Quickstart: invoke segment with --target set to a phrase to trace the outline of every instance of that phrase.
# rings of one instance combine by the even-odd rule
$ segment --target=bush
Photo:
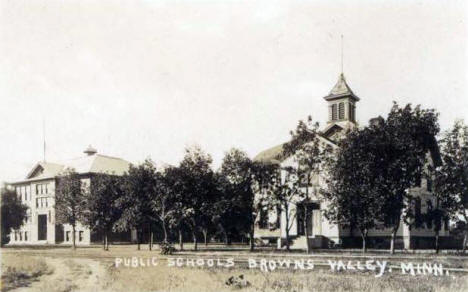
[[[160,253],[164,255],[170,255],[176,252],[176,248],[171,244],[167,242],[164,242],[160,244]]]

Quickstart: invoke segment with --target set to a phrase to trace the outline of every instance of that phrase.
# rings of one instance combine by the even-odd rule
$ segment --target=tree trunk
[[[224,229],[224,227],[222,230],[224,238],[224,244],[227,245],[228,245],[228,237],[227,233]]]
[[[148,225],[149,229],[149,234],[148,243],[149,249],[151,252],[152,248],[152,228],[151,224]]]
[[[398,230],[399,224],[398,225],[393,227],[391,235],[390,250],[390,254],[394,254],[395,252],[395,246],[396,234]]]
[[[194,250],[197,251],[198,249],[198,245],[197,238],[195,232],[192,232],[193,239],[194,245]]]
[[[286,240],[286,250],[289,251],[290,251],[289,234],[289,216],[288,207],[287,205],[285,209],[286,223],[285,221],[286,226],[285,230]]]
[[[168,241],[168,236],[167,231],[166,224],[163,220],[162,224],[164,237],[164,243],[167,243]]]
[[[251,252],[254,251],[255,247],[254,233],[255,231],[255,221],[253,217],[253,215],[251,215],[252,221],[250,225],[249,236],[249,249]]]
[[[249,234],[249,248],[250,252],[253,252],[255,248],[254,235],[254,222],[252,222]]]
[[[140,245],[141,233],[138,229],[137,234],[137,250],[140,250]]]
[[[438,254],[440,249],[439,246],[439,230],[436,230],[435,233],[435,250],[436,254]]]
[[[203,229],[202,234],[203,232],[204,240],[204,244],[206,248],[208,245],[208,231],[207,229]]]
[[[396,233],[395,229],[393,229],[391,235],[390,250],[390,254],[392,254],[392,256],[395,252],[395,241]]]
[[[308,225],[309,227],[308,216],[308,206],[307,201],[306,204],[304,206],[304,225],[306,241],[306,253],[309,254],[310,252],[309,236]]]
[[[365,253],[367,252],[367,231],[361,231],[362,241],[362,252]]]
[[[466,246],[468,242],[467,243],[468,239],[468,233],[466,230],[465,232],[463,242],[462,253],[464,254],[466,250]]]
[[[76,237],[75,232],[76,234],[75,228],[76,230],[75,224],[72,224],[72,249],[75,250],[76,248]]]
[[[104,237],[104,250],[106,251],[110,250],[108,248],[108,236],[107,232],[105,232]]]
[[[178,231],[179,239],[179,247],[182,252],[183,249],[183,237],[182,230],[180,227]]]

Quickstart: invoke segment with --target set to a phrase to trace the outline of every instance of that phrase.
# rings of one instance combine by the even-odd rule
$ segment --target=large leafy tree
[[[306,239],[309,237],[309,215],[310,211],[308,209],[311,197],[318,187],[312,180],[318,176],[322,164],[326,159],[327,154],[331,152],[330,146],[320,142],[318,128],[319,130],[319,124],[313,122],[311,117],[309,115],[307,122],[300,120],[295,130],[296,131],[291,131],[291,141],[283,146],[284,154],[287,157],[293,157],[294,162],[296,163],[297,173],[301,182],[301,186],[298,190],[302,192],[304,213],[304,227]],[[307,253],[310,253],[310,245],[307,239]]]
[[[213,220],[220,228],[224,236],[225,243],[230,245],[230,237],[234,234],[243,234],[250,235],[250,229],[253,224],[253,204],[254,196],[252,188],[252,162],[244,151],[234,148],[225,153],[220,170],[217,174],[216,183],[219,191],[216,199],[213,205],[213,209],[214,213]]]
[[[440,205],[457,225],[461,226],[465,226],[463,245],[463,253],[468,243],[468,168],[468,127],[461,121],[457,121],[451,130],[446,132],[441,142],[441,146],[442,165],[435,169],[434,193],[440,201]]]
[[[63,224],[70,224],[72,227],[72,248],[76,250],[76,226],[79,221],[83,219],[83,215],[85,211],[85,202],[86,194],[89,190],[82,183],[80,175],[72,169],[67,169],[64,173],[57,178],[57,186],[55,194],[55,213],[57,222]]]
[[[183,235],[186,228],[186,222],[191,214],[191,206],[187,202],[188,198],[185,197],[184,192],[184,187],[182,171],[179,167],[170,166],[164,169],[164,182],[170,197],[169,202],[172,207],[171,211],[166,213],[163,217],[167,219],[167,224],[169,228],[173,228],[177,229],[178,236],[179,242],[179,249],[183,251],[183,246],[184,240]]]
[[[352,236],[353,230],[358,229],[362,238],[362,249],[365,253],[367,248],[366,242],[369,230],[374,227],[381,208],[381,200],[377,182],[373,179],[374,173],[379,167],[378,158],[379,154],[373,151],[372,144],[373,131],[366,127],[365,129],[352,131],[340,143],[340,147],[335,156],[330,156],[327,161],[327,170],[330,175],[328,179],[326,188],[322,189],[322,194],[329,203],[328,207],[324,214],[331,222],[349,228]]]
[[[175,217],[176,198],[176,194],[174,189],[172,185],[173,181],[173,172],[171,168],[167,168],[161,172],[156,172],[155,177],[154,196],[152,197],[151,206],[154,212],[155,217],[157,218],[161,225],[163,232],[163,240],[166,244],[168,241],[168,235],[170,224],[171,219]]]
[[[197,250],[198,245],[197,236],[197,232],[201,231],[205,238],[205,242],[207,241],[208,233],[212,220],[212,206],[216,193],[216,186],[214,178],[214,173],[211,167],[212,159],[210,155],[206,153],[198,146],[185,149],[185,155],[179,166],[179,169],[181,193],[183,197],[184,213],[185,222],[191,230],[194,243],[194,249]]]
[[[1,243],[2,245],[9,242],[9,235],[11,231],[20,228],[24,221],[26,220],[28,207],[26,205],[22,204],[21,200],[15,192],[16,191],[10,190],[5,188],[0,190],[1,196],[1,236],[2,234]]]
[[[123,189],[124,195],[117,202],[117,206],[123,211],[120,218],[116,223],[116,230],[121,231],[125,231],[135,229],[137,233],[138,251],[140,248],[141,239],[144,228],[147,227],[149,231],[149,249],[152,249],[152,225],[155,221],[155,215],[151,203],[155,195],[156,179],[156,168],[151,160],[146,160],[145,162],[137,166],[131,165],[128,172],[123,177]]]
[[[97,174],[92,177],[90,188],[90,191],[85,194],[85,210],[83,216],[83,223],[88,226],[91,230],[99,232],[103,235],[103,247],[105,251],[109,249],[108,235],[113,231],[115,223],[119,220],[122,214],[122,209],[118,206],[118,201],[125,195],[123,189],[123,177],[107,174]]]
[[[251,187],[253,192],[254,196],[251,202],[252,206],[251,220],[251,224],[249,232],[250,247],[250,251],[254,251],[255,245],[254,237],[255,223],[256,219],[264,212],[268,210],[271,205],[271,201],[268,195],[271,189],[273,182],[271,181],[275,179],[279,172],[279,165],[275,163],[266,163],[258,161],[253,161],[250,166]]]
[[[415,199],[414,194],[408,190],[418,185],[422,177],[425,177],[431,164],[427,158],[432,154],[432,164],[439,164],[438,157],[434,154],[438,153],[437,143],[435,137],[439,133],[438,114],[432,109],[423,109],[419,106],[413,107],[409,104],[402,108],[395,102],[386,120],[381,118],[368,129],[373,132],[372,142],[372,150],[377,156],[378,166],[372,177],[379,188],[379,196],[382,202],[379,219],[387,227],[391,229],[391,237],[390,252],[394,254],[396,234],[402,219],[407,223],[414,222],[414,213],[412,209],[412,203]]]
[[[286,250],[290,251],[290,232],[298,212],[298,204],[304,200],[303,193],[299,191],[301,183],[301,179],[296,168],[288,166],[289,167],[280,167],[278,166],[275,173],[269,175],[266,187],[266,192],[263,193],[263,205],[267,207],[270,210],[280,210],[284,212],[285,222],[284,228],[285,232]],[[295,211],[293,211],[293,206],[295,206]]]

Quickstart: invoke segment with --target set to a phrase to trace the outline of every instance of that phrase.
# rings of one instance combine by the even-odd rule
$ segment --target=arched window
[[[340,103],[339,104],[339,118],[340,120],[344,119],[345,110],[344,109],[344,103],[342,102]]]

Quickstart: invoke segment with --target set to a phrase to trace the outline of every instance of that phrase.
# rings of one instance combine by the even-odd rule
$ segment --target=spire
[[[343,70],[344,65],[344,61],[343,46],[343,35],[341,35],[341,73],[343,76],[344,72],[344,68]]]
[[[45,119],[43,116],[43,162],[46,162],[46,145],[45,128]]]
[[[328,95],[323,98],[328,101],[331,100],[344,97],[350,97],[357,101],[359,101],[359,97],[356,96],[350,88],[346,81],[343,73],[341,73],[337,82]]]

